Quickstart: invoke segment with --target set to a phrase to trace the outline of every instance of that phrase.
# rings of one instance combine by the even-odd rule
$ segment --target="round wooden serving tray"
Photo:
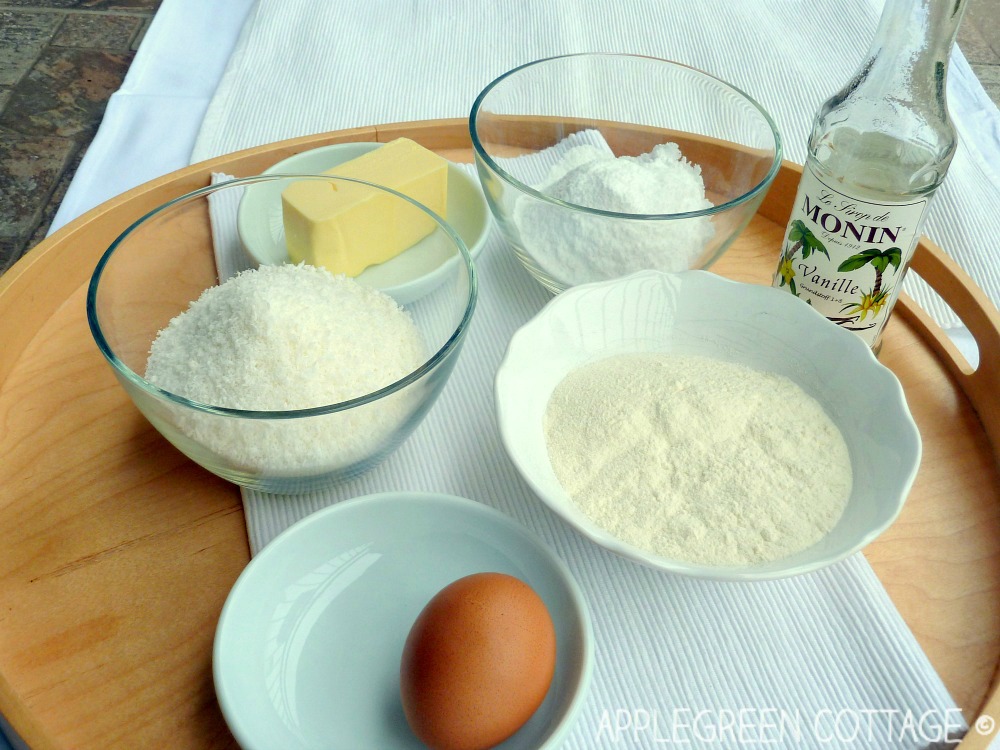
[[[186,460],[154,431],[131,404],[93,343],[85,319],[85,287],[100,255],[128,224],[168,199],[208,184],[212,170],[248,177],[297,152],[332,143],[409,137],[455,161],[471,161],[471,144],[464,119],[354,129],[291,140],[197,164],[134,189],[90,211],[40,244],[0,279],[0,712],[34,750],[102,748],[235,748],[215,701],[211,677],[211,647],[217,619],[228,591],[249,558],[239,491]],[[1000,316],[984,294],[938,249],[924,240],[911,268],[933,286],[971,330],[979,346],[981,363],[973,373],[940,329],[907,298],[901,300],[887,333],[881,358],[900,378],[925,443],[921,470],[901,517],[865,554],[970,723],[984,712],[1000,720],[1000,700],[995,685],[1000,645],[1000,399]],[[801,171],[786,163],[755,219],[715,269],[722,276],[768,284]],[[970,731],[961,749],[985,748],[993,733]]]

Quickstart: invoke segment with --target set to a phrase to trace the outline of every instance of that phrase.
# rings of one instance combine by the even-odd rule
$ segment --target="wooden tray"
[[[387,141],[405,134],[455,161],[471,161],[470,143],[464,119],[363,128],[286,141],[198,164],[138,187],[89,212],[41,243],[0,280],[0,711],[33,749],[236,747],[216,705],[211,678],[211,644],[222,603],[249,556],[238,489],[192,465],[161,438],[134,409],[95,347],[85,321],[84,290],[99,256],[125,226],[164,201],[207,184],[212,170],[247,177],[296,152],[340,141]],[[885,339],[882,360],[900,376],[925,444],[920,474],[901,518],[866,553],[892,598],[970,722],[983,712],[1000,719],[1000,698],[993,683],[1000,653],[1000,480],[996,452],[1000,439],[1000,318],[992,304],[942,252],[924,240],[911,266],[941,294],[976,336],[983,362],[973,373],[941,331],[908,299],[901,300]],[[799,168],[786,163],[757,216],[715,270],[738,280],[768,283],[800,174]],[[987,747],[989,736],[972,731],[960,747],[964,750]]]

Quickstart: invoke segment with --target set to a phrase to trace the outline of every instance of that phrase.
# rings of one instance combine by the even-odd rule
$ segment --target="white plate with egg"
[[[212,670],[221,711],[238,742],[245,750],[313,748],[424,748],[407,723],[400,695],[400,666],[405,640],[420,611],[442,588],[471,573],[497,572],[515,576],[529,585],[543,601],[555,626],[557,648],[555,673],[544,701],[527,722],[501,746],[508,750],[554,748],[563,741],[584,699],[592,671],[593,640],[587,607],[580,591],[565,565],[529,531],[498,511],[471,500],[443,495],[415,493],[386,493],[342,502],[314,513],[286,530],[255,556],[234,585],[222,611],[215,638]]]
[[[381,290],[403,304],[419,299],[447,277],[449,259],[453,259],[447,243],[436,242],[434,233],[386,262],[371,266],[356,277],[359,283]],[[240,203],[237,222],[241,242],[248,256],[257,263],[270,265],[288,262],[281,208],[282,182],[260,184],[248,189]],[[449,162],[446,221],[460,237],[474,259],[480,253],[488,237],[491,222],[489,209],[477,179],[459,165]],[[263,174],[318,175],[380,147],[382,143],[356,142],[325,146],[300,153],[279,162],[266,170]]]

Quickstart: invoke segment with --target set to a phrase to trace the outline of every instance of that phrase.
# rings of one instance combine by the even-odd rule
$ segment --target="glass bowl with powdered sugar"
[[[185,455],[215,474],[247,488],[279,493],[298,493],[317,490],[355,476],[377,465],[403,442],[431,408],[454,367],[476,305],[477,287],[471,256],[460,238],[440,216],[402,194],[367,182],[337,177],[267,175],[224,182],[173,199],[142,217],[115,240],[98,263],[87,292],[87,314],[93,337],[125,392],[153,427]],[[351,202],[325,236],[316,225],[312,241],[339,242],[328,257],[371,269],[368,243],[391,227],[381,243],[395,242],[440,261],[434,284],[396,300],[397,287],[383,287],[321,264],[282,262],[256,266],[245,253],[237,218],[242,201],[253,196],[255,210],[273,217],[267,241],[284,244],[292,229],[288,206],[292,189],[320,201],[333,194]]]
[[[543,286],[555,293],[578,284],[610,279],[647,269],[670,272],[707,268],[725,252],[756,212],[778,172],[782,153],[779,133],[770,115],[746,93],[718,78],[679,63],[636,55],[588,53],[543,59],[514,68],[489,84],[476,99],[470,115],[470,130],[479,176],[491,209],[504,236],[518,259]]]
[[[495,400],[501,439],[516,468],[542,501],[578,531],[602,547],[662,571],[695,577],[725,580],[757,580],[784,577],[819,569],[858,551],[884,532],[899,514],[918,470],[922,444],[899,381],[855,335],[829,323],[810,307],[770,287],[734,282],[704,271],[673,273],[643,271],[620,279],[578,286],[559,295],[513,336],[495,377]]]

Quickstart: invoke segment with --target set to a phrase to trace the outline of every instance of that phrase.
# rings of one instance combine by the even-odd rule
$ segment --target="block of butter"
[[[389,193],[353,183],[302,180],[292,184],[282,192],[283,220],[290,262],[323,266],[333,273],[355,277],[368,267],[391,259],[434,231],[436,223],[425,213]],[[330,170],[326,174],[363,180],[394,189],[420,203],[446,219],[448,161],[409,139],[399,138]]]

